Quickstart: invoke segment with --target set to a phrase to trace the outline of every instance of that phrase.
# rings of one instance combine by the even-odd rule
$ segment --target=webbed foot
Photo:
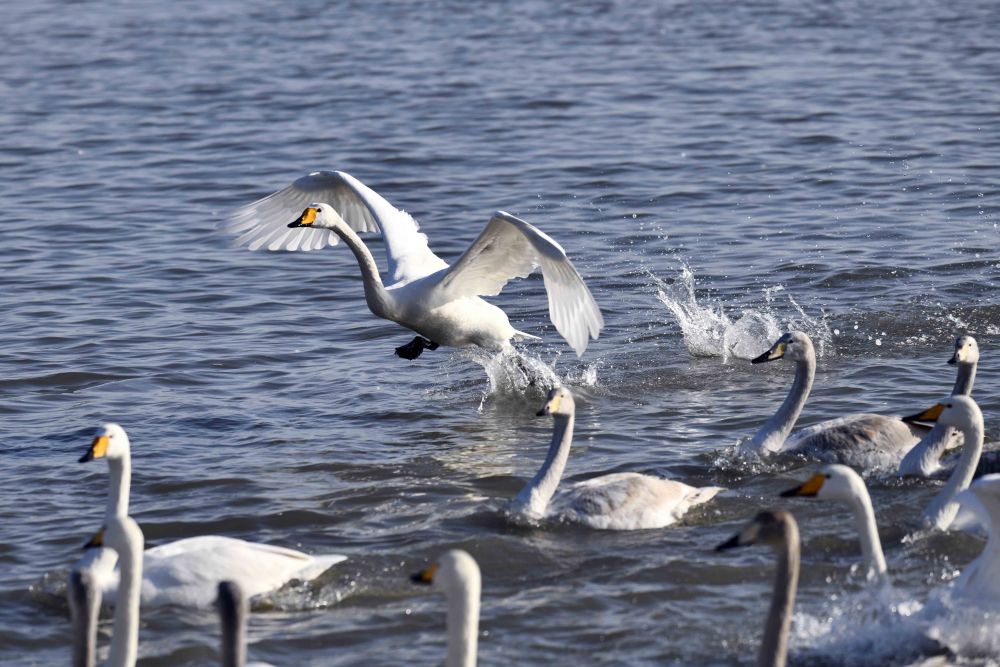
[[[396,355],[404,359],[411,360],[417,359],[425,349],[436,350],[440,345],[421,336],[416,336],[411,342],[405,345],[395,348]]]

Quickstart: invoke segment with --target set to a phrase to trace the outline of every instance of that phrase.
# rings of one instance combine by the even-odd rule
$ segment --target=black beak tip
[[[779,497],[795,497],[797,494],[799,486],[794,488],[790,489],[780,492]]]
[[[751,360],[751,364],[757,364],[764,363],[770,360],[768,357],[770,350],[756,357]]]
[[[430,583],[430,582],[424,580],[422,573],[415,573],[410,576],[410,581],[415,584],[426,585]]]
[[[295,220],[295,221],[288,223],[287,227],[290,228],[296,228],[302,226],[299,221],[300,220]]]
[[[949,359],[947,363],[950,365],[955,365],[957,362],[957,360],[955,356],[953,356],[953,357]]]
[[[542,409],[541,409],[536,412],[536,416],[541,417],[546,415],[546,412],[544,408]]]
[[[715,551],[718,552],[728,550],[740,546],[739,539],[739,535],[735,535],[728,540],[720,544],[715,547]]]
[[[93,453],[89,451],[88,452],[79,458],[77,462],[82,463],[88,462],[93,459]]]

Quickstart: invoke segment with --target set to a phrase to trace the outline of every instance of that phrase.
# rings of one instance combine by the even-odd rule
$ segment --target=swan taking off
[[[963,597],[983,599],[993,603],[1000,602],[1000,474],[991,474],[980,478],[956,498],[963,507],[968,507],[987,531],[989,539],[982,552],[973,562],[968,565],[954,584],[955,593]]]
[[[415,584],[434,585],[443,590],[447,600],[447,655],[445,667],[475,667],[477,659],[477,648],[481,585],[481,574],[477,563],[467,552],[460,550],[450,550],[443,554],[436,562],[410,578]]]
[[[777,555],[777,570],[771,603],[765,625],[764,635],[758,656],[758,667],[785,667],[790,625],[799,575],[800,557],[800,539],[796,521],[789,512],[782,510],[770,510],[759,513],[740,533],[715,548],[719,551],[761,543],[769,545]]]
[[[789,436],[802,410],[812,386],[816,369],[816,358],[813,345],[808,335],[799,331],[792,331],[781,336],[769,350],[751,361],[756,364],[783,359],[794,361],[796,365],[795,378],[790,392],[778,410],[751,439],[740,445],[740,452],[754,452],[758,454],[800,452],[825,460],[830,460],[863,468],[882,467],[888,459],[895,466],[907,451],[916,444],[928,429],[904,423],[900,418],[866,413],[855,414],[818,423]]]
[[[605,475],[574,484],[565,489],[558,489],[571,447],[575,417],[575,403],[571,392],[565,386],[551,390],[538,416],[552,415],[554,424],[553,437],[544,463],[539,471],[510,504],[510,516],[532,522],[549,519],[580,523],[596,529],[629,530],[665,527],[676,522],[693,506],[706,502],[723,489],[716,487],[695,488],[682,483],[653,476],[630,472]]]
[[[411,360],[441,345],[457,347],[477,346],[492,350],[505,349],[513,337],[535,338],[514,329],[503,311],[479,297],[498,295],[508,280],[529,275],[537,267],[541,266],[552,323],[578,356],[583,354],[591,337],[596,340],[604,323],[596,301],[560,245],[531,224],[502,211],[496,212],[478,238],[451,267],[431,251],[415,220],[349,174],[342,172],[317,171],[295,180],[290,186],[238,210],[224,227],[252,250],[313,250],[336,244],[338,236],[350,247],[359,264],[367,303],[372,313],[415,331],[419,336],[395,350],[400,357]],[[381,232],[387,255],[387,280],[384,284],[375,260],[356,232]]]
[[[227,579],[237,580],[249,596],[276,590],[292,579],[311,580],[346,558],[342,555],[311,556],[295,550],[228,537],[210,535],[186,538],[154,547],[145,552],[145,566],[141,589],[143,606],[154,606],[170,604],[207,608],[214,602],[217,583]],[[130,442],[124,429],[116,424],[105,424],[80,460],[84,462],[99,458],[107,458],[110,477],[109,495],[105,516],[106,524],[127,514],[130,483]],[[118,584],[119,575],[115,567],[117,557],[111,549],[90,549],[74,568],[88,572],[106,600],[113,598]]]

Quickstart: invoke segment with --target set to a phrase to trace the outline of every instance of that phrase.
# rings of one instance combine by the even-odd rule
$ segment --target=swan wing
[[[603,317],[589,289],[560,245],[545,233],[527,222],[505,212],[497,211],[481,234],[440,280],[440,288],[451,299],[474,296],[493,296],[498,294],[510,279],[527,277],[536,267],[541,267],[548,298],[550,318],[558,331],[579,356],[586,350],[589,338],[597,339],[604,324]]]
[[[237,243],[253,250],[264,248],[271,250],[315,250],[338,243],[337,235],[330,229],[288,228],[288,224],[302,213],[303,209],[313,203],[328,203],[350,228],[359,233],[381,233],[386,247],[388,270],[392,282],[415,279],[448,266],[429,249],[426,235],[420,232],[418,224],[410,215],[397,209],[377,193],[347,173],[335,171],[317,171],[301,177],[285,188],[237,210],[222,227],[237,237]]]

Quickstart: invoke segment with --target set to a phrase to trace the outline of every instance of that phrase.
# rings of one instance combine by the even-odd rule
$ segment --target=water
[[[60,574],[101,520],[106,489],[104,465],[76,463],[97,424],[111,419],[126,425],[134,445],[133,511],[151,544],[211,532],[351,558],[319,580],[257,601],[250,631],[252,657],[285,665],[435,664],[443,657],[444,599],[405,578],[447,547],[469,549],[484,570],[481,664],[752,664],[771,581],[771,556],[760,549],[718,556],[711,550],[759,508],[786,504],[801,521],[804,567],[791,647],[800,664],[903,664],[930,651],[921,635],[932,634],[965,664],[997,664],[997,614],[952,610],[942,589],[981,548],[977,537],[918,533],[919,512],[937,490],[933,482],[870,481],[895,588],[887,601],[865,598],[851,525],[842,507],[775,497],[811,472],[808,462],[734,466],[726,453],[773,412],[791,382],[789,366],[747,364],[787,325],[804,327],[821,345],[820,367],[804,423],[854,410],[919,410],[951,388],[951,343],[959,332],[976,335],[983,353],[976,392],[987,418],[987,440],[996,440],[1000,303],[997,298],[1000,71],[995,31],[1000,15],[994,2],[691,3],[525,2],[468,3],[9,3],[2,8],[0,193],[3,209],[0,429],[7,452],[0,479],[0,662],[6,665],[64,664],[70,644]],[[545,340],[522,348],[534,379],[478,352],[439,350],[409,364],[391,353],[412,334],[367,314],[353,258],[343,247],[307,254],[248,253],[214,232],[226,213],[318,167],[350,171],[421,221],[439,255],[454,260],[498,208],[537,223],[566,246],[603,308],[608,328],[578,361],[548,322],[539,276],[510,284],[498,299],[516,326]],[[533,416],[552,372],[575,389],[580,414],[568,478],[632,469],[732,490],[676,528],[627,534],[511,527],[501,510],[544,459],[550,423]],[[163,608],[143,615],[140,665],[209,665],[218,659],[213,614]]]

